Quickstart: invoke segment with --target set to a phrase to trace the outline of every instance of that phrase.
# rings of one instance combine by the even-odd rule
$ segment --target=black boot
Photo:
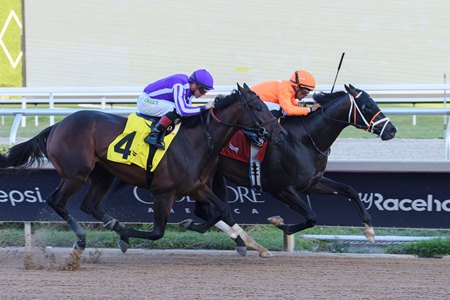
[[[156,148],[164,150],[165,149],[165,145],[163,140],[164,134],[165,136],[166,129],[158,122],[152,129],[152,130],[148,136],[144,139],[145,142],[156,147]]]

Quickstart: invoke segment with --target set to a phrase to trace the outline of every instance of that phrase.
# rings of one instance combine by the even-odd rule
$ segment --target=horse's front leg
[[[309,194],[341,195],[351,198],[352,203],[354,204],[365,227],[364,234],[371,243],[375,243],[375,235],[374,230],[372,226],[372,219],[370,215],[359,197],[358,192],[354,188],[349,185],[337,182],[326,177],[322,176],[319,180],[316,185],[312,186],[307,192]]]
[[[254,249],[258,252],[260,257],[271,257],[272,255],[268,250],[259,244],[240,227],[234,220],[229,209],[228,203],[224,200],[217,197],[209,188],[205,188],[201,193],[197,193],[194,197],[196,200],[196,215],[206,220],[204,223],[196,223],[191,220],[183,221],[181,224],[184,228],[202,233],[206,232],[210,228],[214,225],[218,228],[223,231],[231,238],[235,241],[237,245],[236,250],[239,254],[244,255],[246,254],[246,250],[245,246]],[[212,201],[213,206],[211,206],[209,201]]]

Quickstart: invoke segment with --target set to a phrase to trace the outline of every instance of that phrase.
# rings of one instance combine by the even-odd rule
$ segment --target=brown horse
[[[306,220],[297,224],[287,224],[279,217],[269,218],[269,222],[275,225],[289,235],[314,226],[317,221],[317,217],[310,207],[304,195],[322,194],[327,195],[341,195],[351,199],[365,227],[365,234],[369,241],[374,241],[374,233],[372,225],[372,218],[362,203],[356,190],[349,185],[331,180],[324,175],[331,147],[343,129],[350,125],[360,129],[366,130],[380,136],[382,140],[394,139],[397,129],[382,112],[373,99],[366,92],[350,86],[345,86],[346,92],[337,92],[329,94],[321,93],[314,95],[314,100],[322,105],[321,110],[304,117],[287,117],[282,119],[282,124],[288,135],[282,144],[268,144],[266,152],[266,156],[262,164],[262,183],[263,189],[304,217]],[[223,156],[220,156],[216,174],[214,178],[212,190],[222,199],[227,199],[225,181],[223,177],[241,186],[250,186],[249,171],[249,164]],[[195,214],[203,219],[208,218],[211,208],[196,202]],[[201,230],[192,220],[181,222],[185,227],[196,231]]]
[[[171,207],[176,199],[188,195],[215,207],[216,212],[203,224],[207,229],[221,219],[231,226],[235,225],[222,213],[226,211],[226,206],[210,189],[207,184],[214,173],[219,152],[238,129],[246,128],[274,142],[279,142],[283,137],[284,131],[259,97],[244,84],[244,88],[238,85],[238,90],[227,96],[217,97],[214,109],[199,116],[187,118],[153,175],[153,179],[150,183],[146,171],[138,166],[117,163],[107,160],[108,147],[124,129],[127,119],[123,117],[96,111],[79,111],[67,117],[59,123],[45,129],[30,140],[12,147],[6,156],[0,156],[0,168],[15,167],[29,167],[35,162],[41,163],[46,156],[62,179],[46,201],[54,211],[68,223],[78,238],[74,248],[84,249],[86,244],[86,232],[64,207],[70,197],[89,180],[90,184],[87,194],[81,203],[81,209],[105,223],[107,227],[118,232],[121,237],[121,247],[124,252],[128,246],[128,237],[134,237],[155,240],[163,238]],[[127,228],[99,208],[100,201],[115,177],[125,182],[141,187],[150,189],[153,195],[154,209],[154,223],[153,230],[149,232]],[[210,114],[214,117],[211,122]]]

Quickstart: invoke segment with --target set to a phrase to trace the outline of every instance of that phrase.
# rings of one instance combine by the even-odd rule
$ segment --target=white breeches
[[[276,103],[265,101],[263,101],[268,107],[270,111],[274,110],[278,110],[280,109],[280,105]]]
[[[147,93],[143,92],[139,97],[137,101],[137,107],[139,112],[145,115],[157,117],[162,117],[167,113],[175,109],[175,104],[170,101],[150,98]]]

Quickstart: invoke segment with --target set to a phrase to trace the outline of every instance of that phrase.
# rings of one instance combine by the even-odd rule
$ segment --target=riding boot
[[[155,126],[152,126],[152,130],[148,136],[144,139],[145,142],[156,147],[156,148],[164,150],[165,149],[165,145],[163,139],[164,136],[167,128],[158,122]]]

